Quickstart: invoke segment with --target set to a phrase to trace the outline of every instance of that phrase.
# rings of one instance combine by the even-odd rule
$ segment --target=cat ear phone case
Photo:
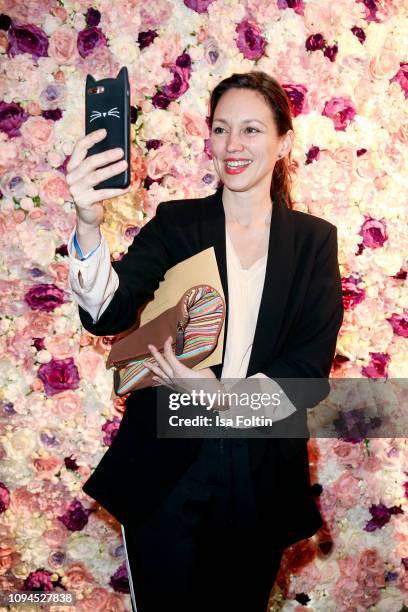
[[[119,147],[123,149],[124,153],[123,159],[127,161],[128,165],[124,172],[111,177],[95,185],[94,189],[111,188],[117,188],[122,189],[128,187],[130,182],[130,91],[127,66],[123,66],[115,78],[106,78],[96,81],[92,75],[88,74],[86,80],[85,103],[85,128],[86,134],[105,128],[107,133],[106,137],[92,146],[87,153],[87,158],[91,155]]]

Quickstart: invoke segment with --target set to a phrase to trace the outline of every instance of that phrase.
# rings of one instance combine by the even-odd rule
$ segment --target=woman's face
[[[262,183],[269,192],[274,166],[280,153],[286,153],[282,150],[282,137],[278,137],[272,111],[262,95],[253,90],[233,88],[227,91],[220,99],[215,109],[211,133],[211,147],[214,166],[219,177],[227,188],[233,191],[246,191]],[[244,165],[228,164],[227,160],[241,160]]]

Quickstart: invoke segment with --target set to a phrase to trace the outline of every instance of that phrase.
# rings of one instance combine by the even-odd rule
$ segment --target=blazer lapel
[[[284,316],[289,292],[294,272],[294,239],[293,216],[284,202],[275,194],[274,198],[265,277],[251,354],[248,366],[247,377],[256,373],[277,351],[279,338]]]
[[[256,326],[250,360],[248,365],[247,376],[257,373],[276,351],[279,334],[282,324],[293,275],[294,249],[294,237],[293,218],[285,203],[275,194],[273,204],[265,277]],[[229,309],[225,230],[225,215],[222,200],[223,186],[203,201],[201,232],[202,250],[213,245],[217,261],[226,304],[226,314],[224,336],[224,343],[222,359],[224,359],[228,326],[228,315]],[[212,367],[214,372],[219,378],[222,370],[222,365]]]

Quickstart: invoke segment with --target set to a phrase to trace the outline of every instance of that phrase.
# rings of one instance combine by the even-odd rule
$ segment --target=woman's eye
[[[224,130],[224,128],[218,126],[213,129],[214,133],[220,133],[220,132],[216,130]],[[245,129],[248,130],[254,130],[254,132],[259,132],[259,130],[253,127],[249,127],[249,126]]]

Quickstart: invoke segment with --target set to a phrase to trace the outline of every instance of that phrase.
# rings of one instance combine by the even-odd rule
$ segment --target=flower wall
[[[67,240],[76,220],[65,179],[67,162],[76,140],[84,134],[84,85],[87,72],[96,78],[115,77],[123,64],[128,66],[131,85],[132,123],[132,192],[107,203],[104,230],[114,260],[121,257],[160,201],[186,197],[202,197],[215,191],[218,179],[212,165],[207,122],[209,91],[230,73],[261,69],[280,80],[289,97],[294,117],[295,143],[293,151],[294,193],[296,208],[327,219],[338,227],[339,253],[346,311],[332,372],[332,377],[408,378],[406,178],[408,70],[407,47],[408,22],[405,4],[395,0],[319,2],[255,0],[158,0],[154,2],[95,0],[2,0],[0,22],[0,235],[2,254],[0,285],[0,591],[66,589],[77,595],[75,610],[130,610],[129,590],[119,525],[80,488],[111,443],[123,413],[123,401],[111,399],[112,379],[104,364],[112,337],[94,337],[81,328],[77,308],[68,288]],[[318,535],[287,550],[271,604],[274,609],[357,610],[400,610],[408,598],[408,470],[406,438],[310,441],[310,461],[313,485],[326,525]]]

